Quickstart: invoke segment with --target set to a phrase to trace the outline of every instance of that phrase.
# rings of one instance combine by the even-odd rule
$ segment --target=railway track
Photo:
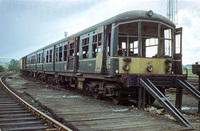
[[[199,86],[199,82],[198,79],[199,81],[198,77],[188,77],[188,82],[190,82],[193,86],[197,88]]]
[[[189,128],[181,126],[175,121],[168,118],[167,114],[165,117],[165,114],[157,116],[150,114],[152,113],[145,112],[134,107],[119,105],[115,105],[111,104],[112,102],[106,100],[102,101],[93,99],[80,93],[68,90],[61,88],[57,88],[49,86],[49,85],[34,79],[26,80],[18,75],[12,75],[11,78],[6,79],[6,81],[12,88],[14,90],[18,92],[25,92],[27,96],[31,96],[32,100],[40,102],[41,105],[47,107],[47,111],[54,113],[56,117],[66,123],[75,130],[82,130],[80,131],[89,130],[149,130],[157,130],[186,130]],[[199,129],[199,123],[192,123]]]
[[[69,128],[45,114],[41,111],[37,109],[30,104],[25,101],[7,87],[4,83],[3,77],[5,76],[0,75],[1,76],[0,81],[0,130],[7,131],[22,131],[27,130],[25,131],[40,130],[50,130],[71,131],[71,129]]]

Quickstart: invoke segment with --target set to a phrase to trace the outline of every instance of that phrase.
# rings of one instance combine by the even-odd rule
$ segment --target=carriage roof
[[[175,24],[165,17],[156,13],[154,13],[151,10],[150,11],[138,10],[132,10],[134,11],[130,11],[119,14],[104,21],[90,27],[79,32],[62,39],[58,41],[48,45],[33,52],[29,54],[29,55],[37,52],[42,50],[53,46],[61,43],[66,41],[70,38],[73,38],[90,32],[97,29],[98,27],[112,24],[113,23],[117,23],[130,21],[142,19],[140,20],[149,20],[160,21],[173,27],[175,27]],[[153,13],[154,14],[150,15],[149,15],[149,13]]]

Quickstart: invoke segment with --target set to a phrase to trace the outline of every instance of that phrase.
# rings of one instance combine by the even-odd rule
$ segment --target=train
[[[185,75],[182,74],[182,27],[176,28],[175,24],[165,17],[152,11],[138,10],[133,10],[122,13],[108,19],[79,32],[57,41],[35,51],[21,58],[20,66],[21,74],[35,78],[56,86],[64,85],[91,94],[96,99],[111,98],[114,104],[119,104],[125,101],[129,101],[131,100],[137,102],[141,100],[140,91],[141,86],[140,78],[147,78],[165,95],[165,89],[172,87],[176,88],[178,87],[177,82],[178,79],[186,79]],[[156,100],[150,93],[146,92],[145,95],[145,104],[151,104]]]

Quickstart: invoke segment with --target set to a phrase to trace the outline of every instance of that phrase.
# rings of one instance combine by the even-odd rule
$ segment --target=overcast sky
[[[167,8],[167,0],[0,0],[0,57],[4,57],[17,59],[17,60],[31,52],[43,47],[47,45],[60,39],[64,38],[64,32],[68,32],[68,36],[100,22],[116,15],[123,12],[133,10],[152,10],[155,12],[166,16]],[[200,0],[178,0],[178,7],[179,11],[178,16],[178,27],[183,27],[183,64],[191,64],[200,61]]]

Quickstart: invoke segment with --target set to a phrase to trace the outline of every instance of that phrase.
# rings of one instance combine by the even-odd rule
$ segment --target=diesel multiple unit
[[[161,92],[164,93],[165,89],[171,87],[177,87],[177,79],[185,79],[184,75],[182,75],[182,28],[176,29],[175,25],[171,21],[164,17],[151,11],[130,11],[118,15],[102,22],[54,43],[50,44],[27,55],[21,59],[21,72],[26,75],[42,80],[54,85],[66,85],[92,94],[94,98],[99,98],[108,97],[112,98],[113,102],[117,104],[125,100],[132,100],[139,101],[140,98],[139,93],[141,85],[140,78],[147,78],[152,81]],[[155,99],[147,91],[145,101],[149,104],[153,103]]]

